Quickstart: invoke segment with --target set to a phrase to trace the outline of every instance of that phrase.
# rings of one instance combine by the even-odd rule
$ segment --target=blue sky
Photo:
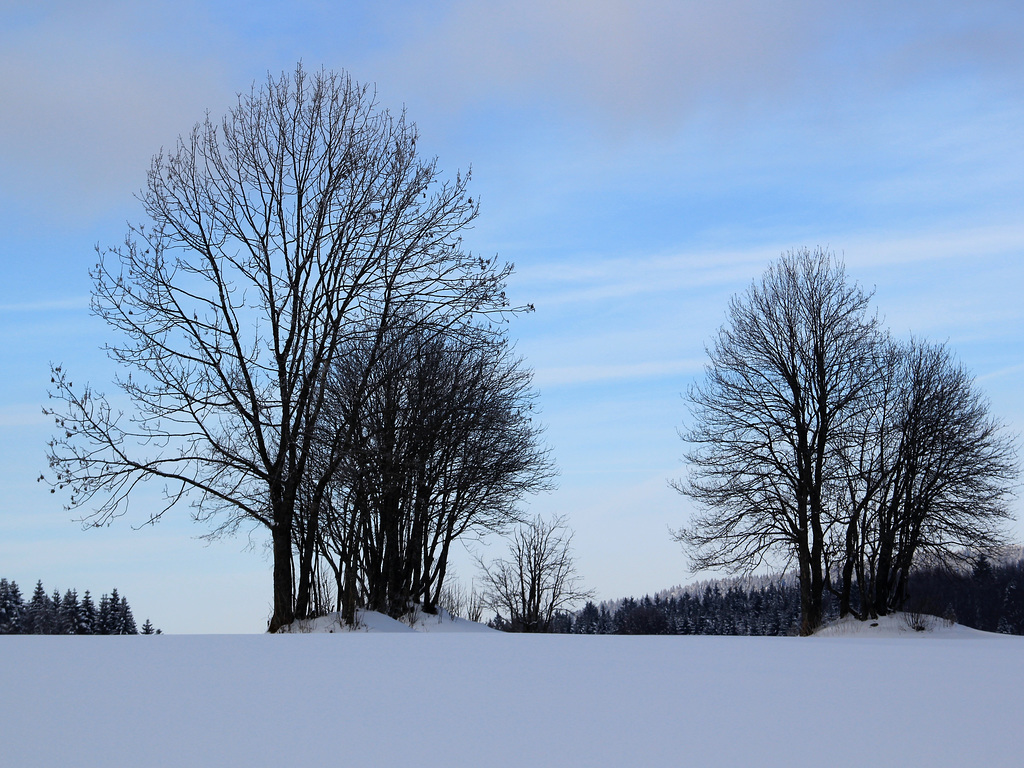
[[[1024,12],[1015,2],[810,3],[641,1],[372,3],[70,2],[16,0],[0,5],[0,336],[6,355],[0,385],[0,574],[20,584],[124,592],[141,615],[170,631],[260,631],[270,610],[270,571],[260,535],[205,543],[184,509],[150,529],[135,531],[143,515],[84,533],[40,483],[49,425],[41,415],[51,360],[102,389],[113,373],[100,350],[106,331],[87,309],[95,244],[116,244],[141,213],[134,199],[152,155],[209,111],[218,116],[255,80],[295,67],[346,69],[360,81],[375,82],[382,105],[407,111],[421,130],[420,149],[438,156],[446,173],[470,167],[483,212],[467,244],[516,263],[512,299],[537,305],[537,313],[515,320],[510,332],[535,372],[548,437],[561,470],[559,490],[531,502],[531,512],[570,514],[581,575],[603,599],[655,591],[693,578],[667,530],[686,522],[687,504],[666,483],[681,473],[683,393],[702,367],[703,345],[723,320],[726,303],[787,249],[824,245],[844,255],[850,275],[876,291],[875,305],[894,332],[948,341],[990,398],[993,412],[1017,434],[1024,430]],[[468,581],[473,565],[462,554],[455,568]]]

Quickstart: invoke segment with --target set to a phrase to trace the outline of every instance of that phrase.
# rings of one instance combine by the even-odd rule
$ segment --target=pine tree
[[[96,634],[96,625],[97,619],[96,610],[89,590],[86,590],[81,601],[76,634],[85,635]]]
[[[24,624],[24,634],[53,634],[56,626],[56,608],[44,588],[41,580],[38,580],[32,598],[26,609],[26,620]]]
[[[1007,585],[1003,598],[997,630],[1003,634],[1024,634],[1024,602],[1017,582],[1014,578]]]
[[[59,589],[55,588],[50,598],[50,602],[52,606],[52,621],[49,634],[64,634],[61,624],[61,608],[62,598]]]
[[[111,604],[111,597],[107,594],[103,594],[100,599],[94,629],[94,634],[107,635],[111,634],[114,620]]]
[[[139,630],[127,599],[119,594],[116,588],[101,597],[98,609],[87,589],[80,600],[76,589],[67,589],[62,598],[58,589],[48,596],[41,580],[38,581],[30,601],[25,604],[17,583],[0,578],[0,634],[138,634]],[[152,635],[161,633],[146,619]]]
[[[24,607],[22,596],[19,588],[16,582],[0,578],[0,634],[19,634],[22,630]]]
[[[132,612],[125,597],[121,597],[117,607],[116,616],[117,623],[116,628],[116,634],[127,635],[138,635],[138,630]]]
[[[150,635],[155,634],[155,630],[148,617],[142,627],[141,634],[146,635]]]
[[[60,602],[60,607],[58,613],[58,630],[60,634],[76,634],[79,621],[80,606],[76,590],[69,589]]]
[[[600,616],[597,606],[592,601],[588,601],[577,617],[574,630],[578,634],[597,634]]]
[[[999,607],[998,600],[998,592],[993,593],[996,582],[994,570],[986,555],[981,555],[975,563],[972,575],[972,588],[975,607],[974,614],[976,628],[988,631],[993,631],[997,629],[998,619],[996,615]]]

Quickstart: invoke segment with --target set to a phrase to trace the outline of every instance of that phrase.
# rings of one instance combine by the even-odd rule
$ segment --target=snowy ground
[[[881,637],[869,637],[850,627],[823,638],[515,636],[498,633],[303,633],[281,636],[0,637],[0,766],[512,766],[1024,766],[1024,640],[947,627],[921,633],[880,624]]]
[[[408,633],[419,632],[438,633],[498,633],[486,625],[458,618],[454,618],[442,608],[438,608],[438,614],[427,614],[417,610],[399,620],[377,612],[358,611],[355,626],[351,627],[344,624],[339,614],[335,613],[309,620],[297,620],[287,631],[295,634],[351,632],[370,633]]]

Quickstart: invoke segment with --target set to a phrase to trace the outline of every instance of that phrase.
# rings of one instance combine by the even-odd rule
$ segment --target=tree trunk
[[[885,538],[880,538],[880,542],[877,571],[875,581],[874,609],[880,615],[885,615],[889,612],[892,553],[893,544],[886,533]]]
[[[295,604],[295,616],[302,618],[309,618],[310,608],[310,601],[313,573],[313,563],[318,535],[319,513],[323,500],[323,482],[315,492],[310,504],[305,534],[305,540],[302,545],[299,566],[299,572],[298,585]]]
[[[799,576],[801,607],[801,618],[800,635],[805,636],[812,634],[817,625],[814,620],[814,606],[810,554],[807,544],[806,533],[801,536],[798,553],[799,563]]]
[[[851,518],[847,528],[845,544],[846,544],[839,605],[839,613],[840,619],[851,613],[851,599],[853,575],[857,559],[857,542],[858,538],[857,527],[857,516],[856,512]]]
[[[275,515],[275,525],[272,530],[274,611],[267,630],[272,633],[294,622],[292,557],[291,520],[284,521],[285,515]]]

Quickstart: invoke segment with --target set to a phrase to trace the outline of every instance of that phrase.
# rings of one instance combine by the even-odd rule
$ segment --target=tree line
[[[555,618],[548,631],[577,634],[782,636],[798,634],[801,624],[801,593],[797,577],[774,578],[757,577],[716,580],[639,598],[629,598],[597,604],[589,602],[577,612],[564,612]],[[981,554],[970,568],[927,567],[914,569],[910,576],[910,598],[906,603],[908,630],[929,615],[977,629],[1005,634],[1024,635],[1024,558],[993,561]],[[823,619],[837,619],[840,612],[839,596],[827,590],[823,602]]]
[[[793,634],[799,622],[800,610],[799,591],[795,584],[774,581],[759,587],[724,583],[706,584],[703,589],[688,590],[678,594],[647,596],[638,599],[630,597],[611,604],[588,603],[571,617],[571,623],[562,622],[563,630],[576,634],[677,635],[737,635],[778,636]]]
[[[103,594],[97,604],[87,589],[80,598],[76,589],[68,589],[62,596],[58,588],[48,594],[39,580],[31,597],[26,602],[17,583],[3,578],[0,582],[0,634],[87,635],[131,635],[140,634],[131,608],[126,598],[115,588],[108,594]],[[161,634],[147,618],[141,629],[141,634]]]
[[[911,597],[908,607],[918,612],[946,617],[964,625],[985,631],[1005,634],[1024,635],[1024,558],[999,561],[981,555],[971,568],[954,569],[932,567],[916,569],[910,576]]]
[[[726,321],[709,346],[705,377],[690,389],[691,423],[683,433],[691,474],[673,485],[697,505],[690,523],[675,534],[689,552],[694,568],[750,572],[766,562],[793,562],[801,594],[801,632],[809,635],[822,623],[827,593],[838,599],[838,613],[868,619],[902,608],[909,598],[915,564],[954,563],[970,552],[998,552],[1007,542],[1005,523],[1011,518],[1008,503],[1019,472],[1015,441],[995,417],[973,379],[945,345],[918,339],[903,341],[891,336],[870,309],[871,294],[848,280],[842,262],[825,250],[786,253],[743,293],[730,300]]]

